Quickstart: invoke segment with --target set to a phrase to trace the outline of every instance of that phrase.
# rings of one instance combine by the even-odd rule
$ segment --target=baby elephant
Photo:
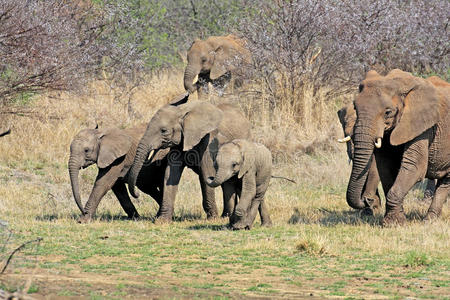
[[[216,172],[215,177],[208,177],[207,184],[214,188],[221,185],[224,192],[224,204],[228,206],[228,211],[233,212],[230,218],[230,224],[233,229],[251,229],[258,210],[260,215],[262,226],[268,226],[272,223],[266,206],[264,202],[264,196],[268,187],[271,178],[272,160],[271,152],[264,145],[241,139],[236,139],[228,143],[223,144],[219,149],[215,161],[215,166]]]
[[[127,174],[133,162],[137,146],[146,129],[146,124],[141,126],[122,130],[117,128],[101,129],[86,129],[79,132],[74,138],[70,146],[69,171],[73,194],[76,203],[82,213],[81,222],[86,222],[90,220],[94,214],[103,196],[111,189],[118,199],[122,207],[127,214],[129,218],[137,218],[139,215],[130,199],[125,183]],[[167,151],[159,151],[151,158],[151,162],[146,163],[140,172],[137,181],[137,187],[155,199],[159,205],[162,200],[162,192],[164,175],[167,164]],[[80,195],[78,177],[80,169],[88,167],[93,164],[97,164],[98,168],[98,174],[91,193],[85,207],[83,208]]]

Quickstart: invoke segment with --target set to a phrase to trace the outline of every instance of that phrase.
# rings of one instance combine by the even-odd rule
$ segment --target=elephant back
[[[237,107],[231,104],[224,103],[216,106],[223,111],[223,118],[219,126],[218,140],[220,145],[235,139],[245,139],[250,140],[251,136],[251,124],[249,121]]]

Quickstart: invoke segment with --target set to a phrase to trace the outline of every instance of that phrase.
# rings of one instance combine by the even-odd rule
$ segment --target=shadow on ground
[[[354,210],[334,211],[322,208],[319,208],[317,213],[313,215],[301,212],[298,208],[294,208],[294,211],[288,222],[290,224],[320,224],[324,226],[335,226],[340,224],[355,225],[367,224],[371,226],[381,226],[384,214],[384,211],[379,210],[372,216],[363,214],[362,211]],[[405,214],[408,221],[423,221],[425,215],[422,210],[412,210]]]

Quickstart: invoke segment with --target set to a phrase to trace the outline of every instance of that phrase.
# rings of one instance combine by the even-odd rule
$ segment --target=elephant
[[[207,184],[212,187],[216,187],[222,185],[229,209],[233,213],[230,218],[230,226],[234,229],[251,229],[257,213],[259,211],[262,226],[269,226],[272,224],[269,213],[264,201],[264,196],[270,183],[272,168],[272,157],[271,153],[264,145],[246,140],[242,139],[236,139],[222,145],[219,149],[215,160],[214,161],[216,172],[214,175],[207,178]]]
[[[168,164],[165,171],[163,190],[163,200],[157,215],[157,223],[171,222],[173,217],[175,199],[180,179],[183,171],[186,166],[190,168],[199,175],[199,179],[202,192],[202,204],[208,218],[212,218],[218,216],[215,200],[215,190],[207,185],[205,179],[214,173],[213,159],[220,145],[236,138],[249,138],[251,125],[249,121],[244,117],[240,110],[232,105],[224,103],[217,105],[204,101],[187,101],[190,93],[186,93],[179,101],[170,103],[164,106],[157,111],[148,124],[146,131],[139,143],[134,161],[128,177],[128,187],[131,194],[135,197],[140,196],[135,189],[137,176],[146,157],[154,150],[170,148],[168,155]],[[228,216],[230,213],[224,205],[223,217]]]
[[[225,87],[233,78],[235,86],[238,86],[242,80],[239,75],[244,70],[243,65],[249,63],[251,58],[250,52],[245,46],[245,41],[233,35],[225,36],[212,36],[204,40],[196,39],[187,52],[187,65],[184,74],[184,89],[190,93],[198,92],[198,98],[202,98],[202,93],[208,93],[208,84],[210,83],[222,94]],[[198,74],[198,80],[194,85],[193,80]]]
[[[378,185],[380,180],[374,158],[372,157],[367,176],[362,193],[362,198],[366,205],[365,209],[363,210],[364,214],[369,215],[373,215],[373,210],[381,208],[381,204],[380,195],[378,189]],[[350,162],[353,158],[353,150],[354,146],[352,140],[353,132],[355,123],[357,118],[353,103],[351,103],[341,108],[337,113],[344,132],[345,138],[337,140],[340,142],[345,142],[347,147],[347,154]]]
[[[386,226],[405,223],[406,218],[403,208],[403,199],[416,182],[420,181],[425,177],[431,179],[437,179],[436,189],[425,219],[430,220],[440,216],[443,204],[447,197],[450,187],[450,84],[443,80],[434,76],[427,79],[423,79],[395,68],[384,77],[373,71],[369,71],[359,87],[359,92],[354,101],[357,116],[353,136],[354,149],[352,170],[348,185],[346,198],[348,203],[352,208],[361,209],[367,206],[361,197],[363,188],[368,174],[369,167],[374,155],[381,182],[386,195],[386,211],[381,225]]]
[[[367,207],[362,211],[365,215],[373,215],[373,210],[381,209],[380,190],[377,188],[380,180],[374,157],[372,159],[363,192],[362,197],[366,202]],[[354,146],[352,140],[353,132],[356,119],[356,113],[353,102],[338,110],[338,114],[339,120],[342,126],[345,138],[337,140],[341,143],[345,142],[347,147],[347,154],[350,162],[352,159]],[[433,197],[435,188],[435,180],[426,180],[427,182],[424,194],[423,200],[431,199]]]
[[[93,216],[101,200],[108,190],[112,189],[119,202],[129,218],[138,218],[139,214],[130,199],[125,184],[127,174],[133,161],[139,139],[144,135],[146,124],[134,128],[124,129],[113,128],[103,129],[83,129],[74,138],[70,146],[70,156],[68,165],[73,195],[76,203],[82,214],[79,221],[83,223],[88,222]],[[147,162],[139,174],[137,184],[141,190],[152,197],[160,206],[162,199],[162,193],[164,173],[167,162],[167,151],[162,151],[157,153],[151,162]],[[85,168],[93,164],[97,164],[98,172],[92,191],[84,208],[82,206],[79,188],[78,176],[80,168]]]

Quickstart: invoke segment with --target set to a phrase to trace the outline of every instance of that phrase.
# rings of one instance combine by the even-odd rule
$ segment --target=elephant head
[[[118,129],[101,130],[97,129],[85,129],[79,132],[74,138],[70,146],[70,156],[68,164],[69,172],[73,195],[76,203],[81,212],[84,214],[84,210],[82,206],[79,188],[78,176],[80,168],[85,168],[96,163],[99,169],[110,167],[109,166],[117,159],[126,155],[132,144],[131,137],[127,135]]]
[[[375,147],[379,148],[386,147],[386,143],[396,147],[410,141],[440,121],[440,106],[436,88],[427,80],[413,76],[409,73],[396,69],[385,76],[381,76],[374,71],[369,71],[359,87],[359,93],[354,101],[357,117],[353,135],[354,151],[352,170],[347,191],[347,202],[353,208],[360,209],[366,206],[362,200],[361,195]]]
[[[224,144],[219,148],[215,161],[216,176],[207,178],[207,184],[215,188],[235,175],[240,179],[255,165],[255,151],[250,145],[248,141],[242,140],[234,140],[234,141]]]
[[[187,54],[187,64],[184,75],[184,88],[191,93],[195,92],[197,88],[193,81],[197,75],[207,75],[212,80],[216,79],[229,71],[232,71],[240,62],[242,58],[247,59],[248,61],[249,53],[242,45],[242,41],[231,35],[227,36],[213,36],[205,40],[196,39],[191,46]]]
[[[150,121],[144,134],[138,145],[136,155],[128,176],[129,191],[134,197],[138,197],[138,193],[135,189],[136,180],[144,162],[151,152],[155,150],[163,149],[171,147],[180,147],[180,150],[184,152],[191,150],[208,134],[217,129],[223,117],[223,112],[217,107],[207,102],[193,101],[186,103],[188,99],[188,94],[182,99],[164,106],[156,112]]]
[[[337,112],[339,120],[342,126],[345,138],[339,139],[338,138],[338,142],[342,143],[346,143],[347,148],[347,152],[349,160],[351,160],[353,156],[353,143],[351,138],[353,134],[354,127],[356,120],[356,112],[353,103],[350,104],[342,108]]]

